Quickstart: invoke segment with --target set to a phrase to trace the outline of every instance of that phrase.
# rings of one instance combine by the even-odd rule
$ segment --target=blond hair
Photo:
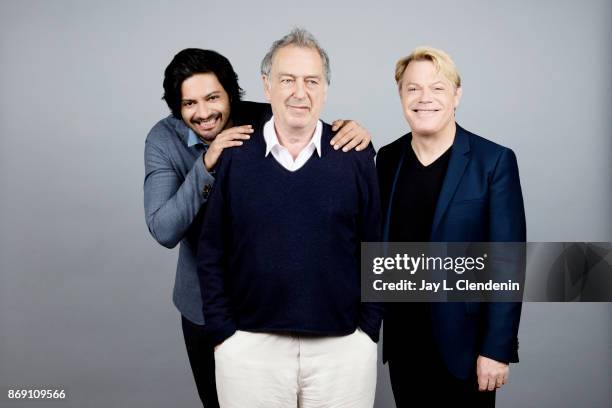
[[[399,86],[402,77],[409,63],[413,61],[431,61],[434,65],[437,71],[443,75],[446,78],[458,89],[461,85],[461,80],[455,64],[449,55],[442,50],[427,46],[420,46],[413,50],[410,55],[400,59],[396,64],[395,75],[396,82]]]

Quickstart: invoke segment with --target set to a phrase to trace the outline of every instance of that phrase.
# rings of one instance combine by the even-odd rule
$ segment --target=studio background
[[[213,48],[230,59],[249,100],[264,101],[258,65],[271,43],[297,25],[310,29],[330,55],[332,75],[323,119],[355,118],[370,131],[377,149],[408,132],[393,78],[395,61],[419,45],[428,44],[450,52],[463,79],[463,98],[457,112],[458,123],[469,130],[513,149],[518,156],[530,241],[612,241],[612,188],[610,169],[612,122],[612,46],[612,3],[606,0],[570,1],[306,2],[100,1],[1,1],[0,6],[0,305],[0,406],[137,407],[197,406],[198,400],[180,330],[180,316],[170,301],[178,251],[160,247],[148,233],[143,213],[143,152],[146,133],[169,112],[161,98],[163,71],[175,53],[186,47]],[[520,335],[520,364],[511,366],[510,381],[498,394],[498,407],[608,407],[612,398],[612,304],[536,304],[524,304]],[[7,389],[66,389],[65,401],[8,401]],[[380,364],[376,408],[394,407],[386,368]]]

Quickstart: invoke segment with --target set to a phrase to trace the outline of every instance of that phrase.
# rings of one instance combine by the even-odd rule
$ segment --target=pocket
[[[369,335],[364,332],[360,327],[357,327],[356,331],[354,332],[357,334],[361,337],[366,339],[368,343],[374,345],[374,346],[378,345],[371,339]]]
[[[483,198],[469,198],[467,199],[463,199],[454,201],[451,201],[450,205],[452,206],[457,205],[476,204],[482,203],[486,200]]]
[[[231,336],[226,339],[220,344],[215,348],[214,353],[216,353],[222,350],[224,350],[235,341],[236,337],[242,332],[237,330]]]

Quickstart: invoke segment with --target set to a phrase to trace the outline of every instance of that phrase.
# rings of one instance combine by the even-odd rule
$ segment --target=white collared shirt
[[[266,145],[265,158],[271,152],[275,160],[286,169],[293,172],[299,169],[305,164],[316,150],[320,158],[321,156],[321,147],[322,121],[318,121],[313,135],[310,141],[300,152],[295,160],[286,148],[280,144],[274,125],[274,116],[264,125],[263,134]]]

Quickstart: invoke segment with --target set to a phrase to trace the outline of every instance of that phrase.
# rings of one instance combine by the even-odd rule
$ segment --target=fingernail
[[[342,152],[347,152],[348,150],[346,147],[342,149],[344,151]]]
[[[338,150],[339,148],[339,146],[338,145],[334,145],[334,150]]]

